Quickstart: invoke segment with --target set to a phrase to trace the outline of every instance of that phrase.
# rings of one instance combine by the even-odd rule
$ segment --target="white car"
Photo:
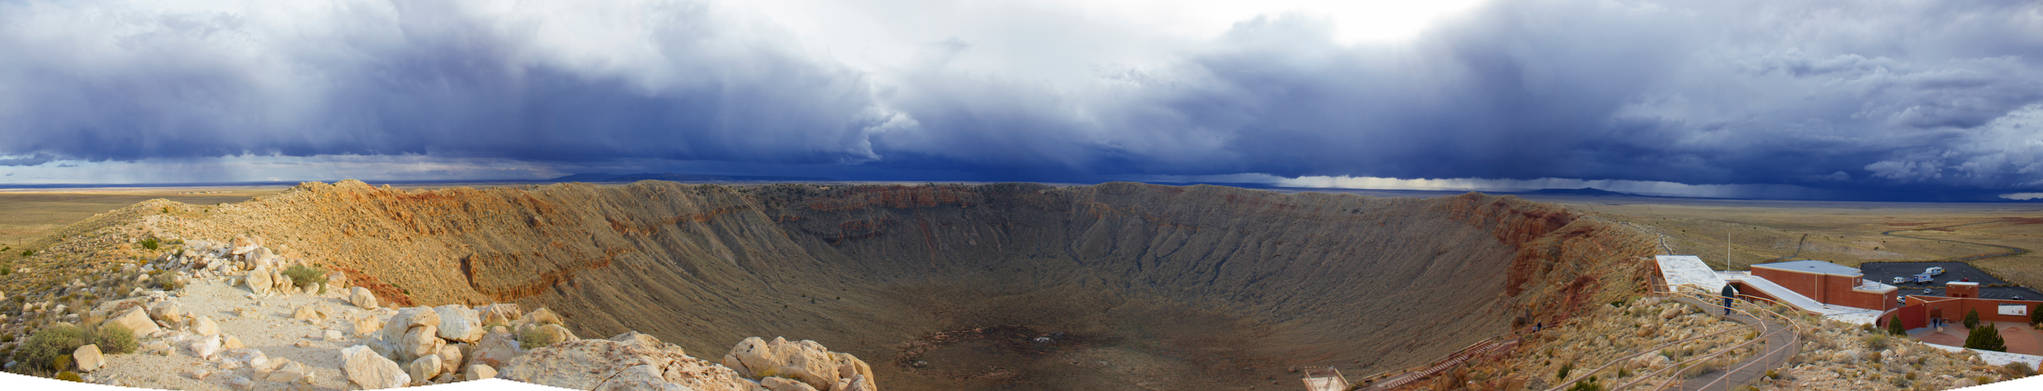
[[[1936,266],[1926,268],[1925,273],[1934,276],[1944,273],[1944,268]]]
[[[1907,282],[1907,278],[1903,276],[1896,276],[1891,279],[1893,284],[1902,284]]]

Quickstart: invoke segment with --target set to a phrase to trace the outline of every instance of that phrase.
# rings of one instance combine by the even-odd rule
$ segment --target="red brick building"
[[[2043,301],[2027,300],[1989,299],[1979,297],[1979,285],[1975,282],[1954,282],[1946,283],[1946,296],[1929,296],[1913,295],[1906,298],[1906,304],[1878,322],[1883,326],[1893,319],[1900,319],[1905,327],[1910,329],[1924,327],[1929,324],[1929,319],[1936,318],[1943,319],[1949,324],[1960,324],[1966,313],[1976,311],[1982,321],[1995,321],[2027,323],[2029,319],[2028,313],[2039,310],[2039,306],[2043,306]]]
[[[1867,309],[1884,310],[1895,307],[1897,288],[1888,285],[1865,281],[1859,269],[1816,260],[1793,261],[1751,265],[1751,273],[1821,303]]]

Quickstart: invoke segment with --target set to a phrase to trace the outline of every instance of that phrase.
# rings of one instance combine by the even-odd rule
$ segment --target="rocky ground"
[[[1960,353],[1936,349],[1904,336],[1891,335],[1871,327],[1828,320],[1817,316],[1791,311],[1779,311],[1792,315],[1803,325],[1801,351],[1772,378],[1764,380],[1755,386],[1763,390],[1838,389],[1870,390],[1885,389],[1897,390],[1946,389],[1971,386],[2030,376],[2035,372],[2025,368],[1988,365],[1971,352]]]
[[[1477,362],[1410,387],[1416,389],[1545,389],[1562,384],[1564,367],[1570,380],[1614,358],[1696,336],[1707,336],[1661,348],[1660,353],[1618,362],[1609,369],[1597,373],[1597,384],[1607,389],[1678,361],[1757,337],[1757,331],[1746,325],[1710,316],[1692,306],[1654,297],[1644,297],[1605,307],[1524,337],[1520,346],[1508,354]],[[1852,390],[1940,390],[1995,382],[2033,375],[2033,371],[2021,368],[1994,366],[1978,360],[1975,354],[1941,351],[1901,336],[1894,336],[1863,326],[1838,322],[1785,309],[1742,303],[1738,307],[1752,313],[1766,308],[1789,316],[1800,325],[1801,350],[1784,365],[1749,386],[1759,390],[1847,389]],[[1750,347],[1704,363],[1704,370],[1682,370],[1682,377],[1719,369],[1758,353]],[[1665,380],[1649,380],[1642,384],[1652,385]]]
[[[122,298],[100,301],[89,311],[70,311],[61,304],[31,303],[28,307],[54,306],[47,311],[30,311],[40,328],[82,323],[130,331],[134,335],[133,352],[103,353],[96,344],[77,347],[55,364],[7,360],[7,370],[112,385],[193,390],[304,389],[372,389],[443,383],[494,377],[578,389],[657,389],[809,391],[877,390],[870,366],[850,354],[833,352],[812,341],[744,339],[718,364],[688,356],[677,346],[634,331],[606,339],[579,339],[563,325],[561,317],[544,307],[523,313],[513,304],[397,308],[383,305],[369,289],[348,286],[346,274],[328,271],[314,278],[292,276],[314,269],[274,254],[256,239],[243,237],[227,243],[200,241],[174,244],[160,257],[131,265],[118,279],[137,283]],[[11,354],[29,340],[11,337],[3,346]],[[64,290],[97,292],[79,281]],[[32,327],[17,327],[8,336],[26,334]]]
[[[1417,384],[1415,388],[1448,389],[1468,387],[1479,389],[1544,389],[1593,374],[1596,378],[1593,382],[1606,388],[1635,381],[1644,386],[1655,386],[1674,376],[1688,376],[1725,366],[1751,356],[1757,349],[1735,349],[1703,361],[1702,370],[1685,370],[1675,374],[1669,367],[1679,362],[1704,357],[1714,352],[1758,337],[1758,333],[1749,326],[1706,313],[1694,306],[1656,297],[1647,297],[1600,307],[1585,314],[1525,335],[1513,354],[1492,360],[1471,363],[1467,369],[1450,372],[1431,381]],[[1652,353],[1621,360],[1625,355],[1643,351]],[[1619,360],[1601,371],[1589,372],[1613,360]],[[1669,371],[1658,376],[1646,376],[1662,370]]]

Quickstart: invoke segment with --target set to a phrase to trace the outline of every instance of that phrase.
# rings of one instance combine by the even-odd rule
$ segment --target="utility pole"
[[[1726,262],[1726,272],[1732,271],[1731,252],[1732,247],[1731,240],[1731,227],[1727,227],[1726,236],[1726,254],[1725,258]]]

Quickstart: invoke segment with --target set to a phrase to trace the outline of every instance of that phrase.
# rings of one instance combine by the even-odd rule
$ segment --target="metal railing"
[[[1420,370],[1391,376],[1362,388],[1364,390],[1385,390],[1394,389],[1424,380],[1458,366],[1473,358],[1516,346],[1519,340],[1515,338],[1504,340],[1496,338],[1491,338],[1467,346]]]
[[[1765,362],[1767,368],[1775,368],[1793,355],[1784,353],[1799,346],[1799,335],[1800,325],[1791,318],[1772,311],[1766,307],[1761,307],[1760,312],[1783,321],[1784,327],[1775,328],[1760,317],[1742,309],[1730,308],[1730,310],[1746,316],[1761,325],[1762,331],[1758,337],[1727,348],[1716,350],[1709,354],[1688,359],[1647,375],[1614,389],[1626,387],[1669,370],[1676,376],[1700,363],[1746,347],[1754,343],[1765,341],[1775,334],[1786,333],[1787,340],[1779,346],[1774,346],[1735,368],[1727,368],[1725,373],[1694,389],[1706,390],[1719,385],[1748,384],[1762,376],[1761,372],[1743,372]],[[1702,301],[1707,306],[1727,308],[1710,302],[1720,296],[1682,293]],[[1659,390],[1687,382],[1680,379],[1671,379],[1652,389]],[[1745,295],[1739,295],[1745,300],[1762,301],[1776,305],[1784,305],[1778,301]]]
[[[1788,326],[1776,331],[1759,317],[1735,306],[1728,309],[1759,322],[1762,329],[1758,337],[1729,347],[1715,350],[1705,355],[1693,357],[1652,372],[1632,377],[1631,381],[1610,389],[1622,389],[1634,386],[1643,381],[1655,378],[1671,370],[1678,374],[1703,360],[1713,359],[1722,355],[1766,340],[1768,336],[1782,332],[1789,332],[1789,342],[1761,353],[1760,360],[1751,360],[1729,371],[1702,387],[1710,387],[1761,362],[1766,362],[1769,368],[1778,367],[1778,362],[1793,356],[1780,353],[1798,345],[1800,325],[1790,318],[1767,309],[1760,312],[1785,321]],[[1559,391],[1610,369],[1614,366],[1647,354],[1655,354],[1668,347],[1701,339],[1713,337],[1740,330],[1734,328],[1669,342],[1620,356],[1579,375],[1558,383],[1547,391]],[[1700,302],[1700,306],[1723,309],[1728,307],[1712,303],[1711,299],[1722,298],[1718,296],[1688,292],[1677,293],[1656,291],[1646,295],[1656,297],[1686,297]],[[1740,298],[1752,301],[1764,302],[1777,306],[1782,304],[1775,300],[1740,294]],[[1662,389],[1682,382],[1671,379],[1653,389]],[[1739,376],[1738,383],[1747,383],[1746,376]]]
[[[1615,358],[1582,374],[1558,383],[1546,391],[1559,391],[1609,369],[1614,365],[1628,361],[1647,354],[1655,354],[1668,347],[1705,338],[1709,338],[1727,333],[1738,329],[1729,329],[1691,337],[1635,351]],[[1646,295],[1650,297],[1672,297],[1680,294],[1660,291],[1654,291]]]

